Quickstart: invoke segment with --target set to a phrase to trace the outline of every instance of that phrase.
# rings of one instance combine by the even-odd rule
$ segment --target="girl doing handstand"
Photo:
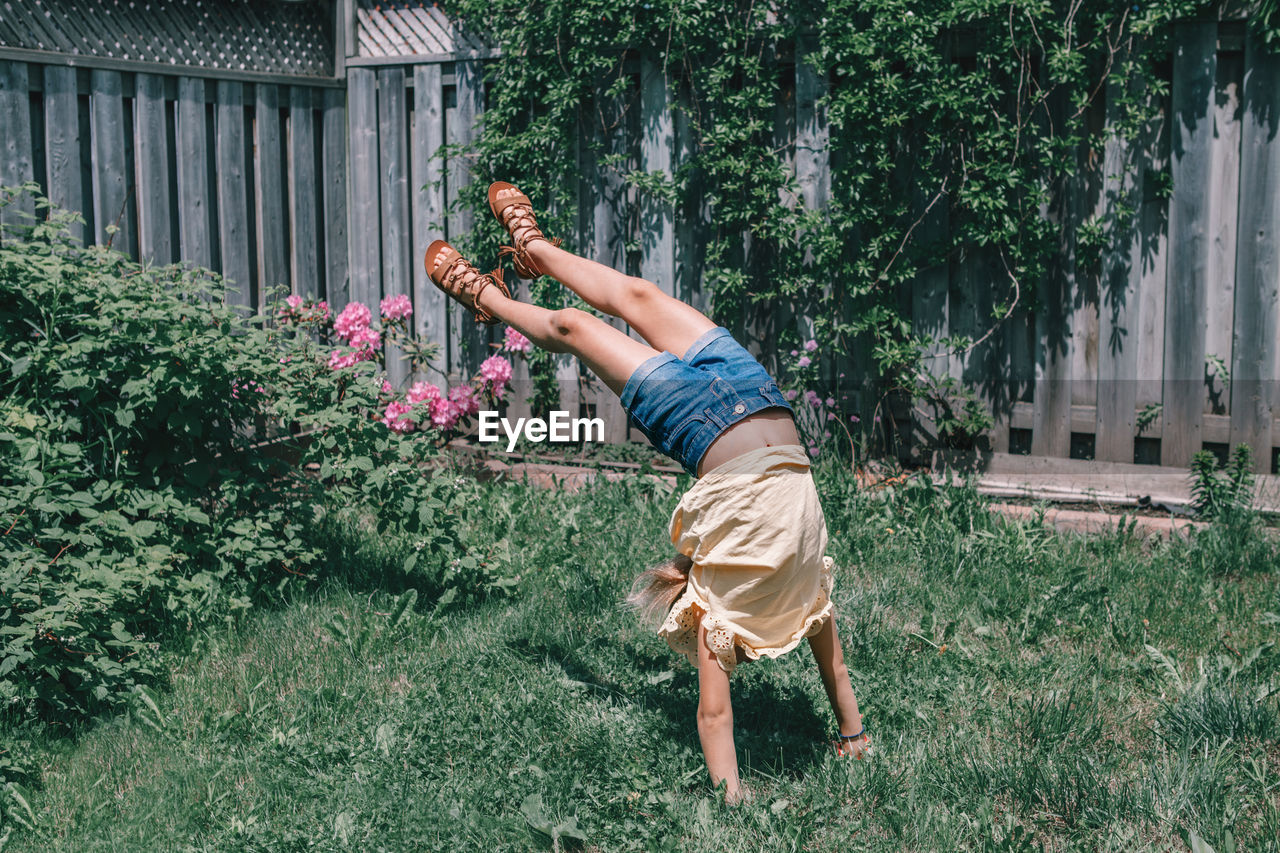
[[[731,336],[696,309],[668,295],[651,283],[562,250],[539,230],[529,198],[509,183],[495,182],[488,191],[491,210],[511,236],[514,267],[523,278],[551,275],[597,310],[621,318],[648,343],[637,341],[592,315],[572,307],[551,310],[513,299],[499,277],[480,273],[446,242],[437,240],[428,248],[424,262],[432,280],[486,323],[507,322],[548,352],[572,352],[617,395],[650,441],[699,479],[681,500],[672,517],[671,537],[679,556],[641,575],[629,600],[643,609],[667,613],[659,633],[698,668],[697,728],[713,786],[724,781],[729,802],[743,797],[733,738],[729,676],[737,662],[781,655],[807,638],[840,729],[839,753],[861,759],[872,752],[844,661],[831,606],[831,559],[825,555],[828,534],[807,459],[798,437],[789,404],[767,372]]]

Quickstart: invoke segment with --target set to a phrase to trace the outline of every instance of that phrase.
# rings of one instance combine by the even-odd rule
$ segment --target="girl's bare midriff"
[[[764,410],[748,416],[731,426],[719,435],[707,450],[699,464],[698,477],[703,476],[718,466],[741,455],[767,446],[796,445],[800,442],[791,413],[786,409],[779,407]]]

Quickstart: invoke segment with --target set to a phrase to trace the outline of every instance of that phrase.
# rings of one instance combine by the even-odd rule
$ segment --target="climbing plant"
[[[775,325],[768,357],[783,360],[798,343],[813,338],[837,358],[819,381],[847,405],[878,405],[890,394],[939,404],[940,439],[963,444],[987,425],[982,406],[945,404],[963,393],[954,381],[932,379],[923,359],[933,350],[967,356],[1018,309],[1034,310],[1055,263],[1096,264],[1109,236],[1127,227],[1136,205],[1118,198],[1103,223],[1062,209],[1085,164],[1100,156],[1104,140],[1089,125],[1106,96],[1109,130],[1137,140],[1150,125],[1169,89],[1167,65],[1172,22],[1209,8],[1189,0],[1125,3],[1103,0],[816,0],[788,4],[739,0],[546,0],[458,0],[450,9],[497,42],[503,58],[488,65],[488,105],[475,149],[478,179],[460,203],[480,205],[489,178],[519,181],[544,209],[549,231],[573,237],[584,155],[632,186],[640,197],[671,206],[679,217],[704,204],[702,277],[714,318],[735,327],[767,305],[773,317],[807,317],[807,324]],[[688,137],[671,175],[642,173],[634,156],[609,148],[609,131],[638,119],[627,97],[641,56],[662,66],[675,122]],[[806,210],[785,140],[776,132],[780,104],[792,96],[796,77],[811,70],[826,86],[819,104],[829,119],[830,200],[818,210]],[[912,329],[910,287],[922,269],[976,259],[991,294],[963,335],[931,336]],[[558,288],[535,284],[534,297],[553,302],[566,298]],[[484,222],[475,236],[497,240],[496,224]],[[1263,28],[1277,15],[1255,17]]]

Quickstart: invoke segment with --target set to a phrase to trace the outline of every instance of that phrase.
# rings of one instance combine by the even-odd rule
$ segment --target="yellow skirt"
[[[726,462],[705,475],[683,496],[671,519],[671,539],[677,550],[693,562],[687,586],[658,631],[675,651],[682,653],[696,666],[698,625],[706,627],[708,645],[725,672],[732,672],[740,649],[745,660],[780,656],[819,631],[831,612],[832,560],[825,555],[828,532],[804,448],[794,445],[761,448]]]

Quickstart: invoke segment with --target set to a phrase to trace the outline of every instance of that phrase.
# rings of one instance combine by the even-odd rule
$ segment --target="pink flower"
[[[411,404],[416,405],[424,402],[431,403],[441,399],[442,395],[441,390],[437,387],[424,381],[419,381],[411,386],[407,394],[407,401]]]
[[[393,392],[393,388],[389,381],[384,379],[382,385],[381,391],[385,394],[390,394]]]
[[[513,327],[508,326],[505,330],[504,335],[504,350],[511,352],[516,352],[524,354],[528,354],[531,349],[531,341],[525,336]]]
[[[356,301],[348,304],[338,316],[334,322],[335,333],[345,340],[350,339],[357,330],[367,329],[372,318],[370,308]]]
[[[789,401],[794,401],[798,395],[798,390],[790,389],[783,392],[785,398]]]
[[[380,311],[384,320],[391,321],[409,316],[412,312],[412,307],[408,295],[398,294],[383,299],[380,304]]]
[[[827,407],[834,407],[836,402],[834,397],[828,397],[825,402]]]
[[[352,366],[360,360],[358,356],[358,351],[347,348],[336,348],[331,353],[327,364],[331,369],[336,370],[343,369]]]
[[[453,386],[449,391],[448,398],[458,411],[460,416],[471,416],[479,411],[481,402],[476,390],[470,385]]]
[[[809,454],[813,457],[817,457],[820,451],[817,445],[810,445],[808,449]]]
[[[803,368],[810,366],[812,360],[807,356],[801,356],[797,362],[798,367]]]
[[[448,399],[440,398],[431,402],[431,420],[434,425],[443,429],[451,429],[457,422],[461,415],[456,405]]]
[[[350,334],[348,342],[352,347],[359,348],[367,348],[371,350],[375,350],[381,348],[381,335],[368,326],[354,328]]]
[[[415,424],[409,415],[412,410],[412,406],[402,401],[394,400],[387,404],[382,422],[395,432],[400,433],[406,433],[411,431],[415,428]]]
[[[818,394],[812,390],[805,391],[805,401],[812,406],[818,406],[821,402]]]
[[[481,364],[480,375],[485,382],[491,386],[496,395],[500,396],[501,391],[509,381],[512,373],[512,365],[508,360],[500,356],[496,355],[488,358]]]
[[[790,355],[794,357],[798,355],[798,351],[794,349],[790,351]]]
[[[359,347],[338,347],[331,352],[328,362],[330,368],[336,370],[352,366],[360,361],[373,360],[375,351],[367,346]]]
[[[805,350],[809,352],[815,351],[818,347],[816,340],[811,339],[803,345]]]
[[[287,306],[293,311],[297,311],[302,307],[303,301],[299,295],[293,294],[285,298],[285,301]]]
[[[851,415],[849,420],[853,423],[859,423],[860,419],[858,415]]]

